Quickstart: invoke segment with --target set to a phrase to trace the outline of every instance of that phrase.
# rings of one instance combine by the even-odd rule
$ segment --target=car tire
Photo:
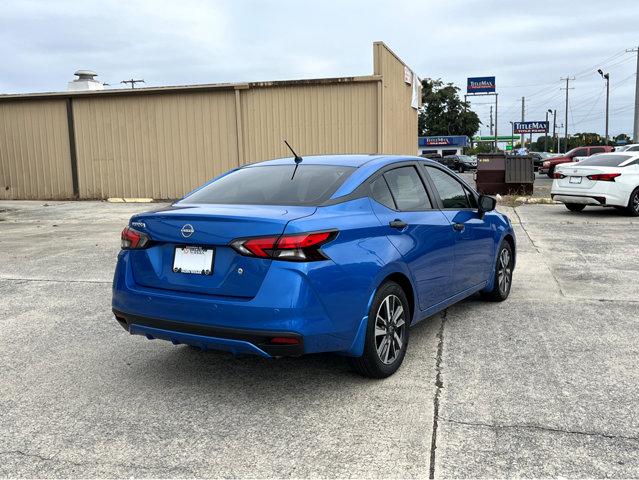
[[[582,204],[566,203],[565,205],[567,209],[571,211],[572,212],[579,212],[583,211],[586,206],[587,205]]]
[[[635,217],[639,216],[639,186],[630,194],[628,205],[626,209],[628,215]]]
[[[547,176],[550,178],[553,178],[554,174],[554,167],[550,167],[547,172]]]
[[[460,173],[464,173],[464,167],[460,165],[458,169],[459,174]]]
[[[355,371],[366,377],[378,379],[385,378],[393,374],[402,364],[408,345],[411,318],[409,305],[403,289],[396,282],[388,281],[381,285],[378,289],[373,300],[368,316],[368,322],[363,352],[362,356],[350,358],[350,362]]]
[[[512,283],[513,263],[514,260],[512,246],[508,241],[504,240],[500,245],[496,261],[493,282],[493,287],[491,291],[486,292],[482,292],[482,297],[489,301],[500,302],[506,300],[509,295]]]

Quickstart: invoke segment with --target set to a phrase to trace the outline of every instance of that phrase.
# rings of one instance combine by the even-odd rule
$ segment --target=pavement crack
[[[526,228],[523,221],[518,212],[516,208],[512,208],[519,222],[519,224],[533,247],[540,256],[542,261],[547,268],[550,274],[557,286],[557,288],[562,297],[567,297],[561,286],[558,279],[555,275],[550,265],[546,261],[544,256],[540,248],[534,241],[528,230]]]
[[[442,368],[441,366],[443,354],[444,340],[444,330],[448,311],[447,309],[442,312],[440,328],[437,334],[438,342],[435,367],[436,372],[435,381],[435,394],[433,400],[433,419],[431,443],[430,453],[429,474],[429,479],[434,479],[437,442],[437,434],[439,419],[439,412],[441,391],[444,387],[442,375]]]
[[[130,463],[111,462],[91,461],[84,461],[80,462],[67,459],[58,458],[59,452],[49,457],[35,453],[31,453],[16,449],[17,450],[12,450],[0,451],[0,456],[9,455],[17,455],[28,458],[32,458],[47,462],[54,462],[70,464],[76,467],[97,467],[101,466],[116,467],[127,469],[135,469],[155,471],[160,470],[163,472],[172,472],[179,471],[184,474],[185,468],[184,466],[141,465]]]
[[[529,424],[492,424],[481,422],[472,422],[456,420],[440,417],[440,421],[462,425],[478,427],[483,427],[493,429],[526,429],[573,435],[579,435],[597,437],[601,437],[609,439],[615,439],[639,442],[639,437],[634,437],[619,435],[606,434],[606,433],[564,429],[539,425]]]

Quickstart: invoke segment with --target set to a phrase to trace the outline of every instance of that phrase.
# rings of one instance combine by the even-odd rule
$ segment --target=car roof
[[[345,154],[341,155],[304,155],[302,164],[309,165],[327,165],[340,166],[359,167],[374,160],[382,158],[391,157],[386,155],[372,154]],[[252,164],[249,166],[262,166],[281,165],[294,164],[294,156],[269,160]]]
[[[629,151],[631,152],[625,151],[621,151],[617,152],[613,151],[614,152],[603,152],[596,155],[617,156],[626,156],[639,157],[639,151]]]
[[[303,156],[302,165],[320,165],[343,166],[359,168],[362,167],[377,169],[388,164],[404,161],[422,161],[436,163],[427,158],[411,155],[377,154],[336,154],[334,155],[315,155]],[[279,158],[245,165],[240,168],[261,166],[284,165],[294,165],[294,156]]]

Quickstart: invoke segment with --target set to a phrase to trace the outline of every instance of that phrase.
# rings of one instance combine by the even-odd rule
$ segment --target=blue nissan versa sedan
[[[356,370],[366,376],[382,379],[397,371],[406,353],[411,325],[477,292],[490,301],[503,301],[509,296],[515,259],[515,236],[508,217],[495,211],[495,199],[480,195],[452,172],[438,163],[418,157],[378,155],[337,155],[279,159],[240,167],[209,182],[166,209],[134,215],[124,230],[114,279],[112,307],[117,321],[131,333],[197,347],[272,357],[291,356],[317,352],[337,352],[349,357]]]

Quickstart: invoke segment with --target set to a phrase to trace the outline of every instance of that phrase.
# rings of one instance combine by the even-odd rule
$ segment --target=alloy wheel
[[[405,312],[401,301],[396,295],[392,294],[385,297],[381,303],[376,314],[375,333],[375,344],[378,356],[382,363],[389,365],[393,363],[399,356],[402,350],[404,344],[406,324],[405,317]]]
[[[639,214],[639,191],[636,191],[632,199],[632,207],[635,213]]]
[[[511,252],[506,248],[503,248],[500,253],[499,257],[498,272],[498,283],[500,291],[503,295],[509,292],[510,287],[512,279]]]

